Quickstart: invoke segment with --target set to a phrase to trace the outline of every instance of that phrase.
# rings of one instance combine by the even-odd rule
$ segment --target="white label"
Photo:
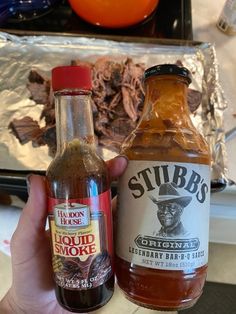
[[[207,264],[208,258],[209,220],[210,197],[210,167],[207,165],[152,161],[129,161],[128,167],[119,182],[118,197],[118,209],[117,238],[116,252],[119,257],[131,263],[150,268],[172,270],[183,270],[200,267]]]
[[[54,209],[54,217],[56,225],[60,227],[71,228],[85,227],[89,225],[90,223],[90,213],[89,206],[77,203],[62,203],[60,204],[55,206]]]

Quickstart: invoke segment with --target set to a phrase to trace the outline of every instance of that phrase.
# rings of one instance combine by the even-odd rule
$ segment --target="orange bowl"
[[[76,13],[79,16],[88,22],[98,26],[113,28],[118,28],[130,26],[138,23],[146,19],[156,8],[158,4],[159,0],[68,0],[72,8]]]

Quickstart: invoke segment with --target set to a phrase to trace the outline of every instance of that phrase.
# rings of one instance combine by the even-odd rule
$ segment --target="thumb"
[[[30,192],[28,200],[25,206],[22,211],[18,224],[12,239],[12,251],[20,253],[21,250],[13,250],[13,245],[15,249],[19,245],[22,249],[22,245],[27,244],[27,251],[30,255],[34,252],[30,252],[30,248],[34,249],[36,246],[36,242],[40,240],[44,234],[47,215],[46,196],[45,182],[44,177],[36,175],[31,175],[29,179],[30,185]]]
[[[29,197],[27,202],[22,212],[18,226],[18,228],[21,228],[27,231],[27,227],[29,224],[33,226],[35,231],[37,232],[40,230],[45,228],[46,218],[47,218],[46,195],[45,182],[44,177],[37,175],[31,175],[29,178]],[[33,234],[28,234],[31,235]]]
[[[36,224],[35,227],[37,228],[44,227],[45,225],[47,215],[46,200],[46,192],[45,177],[37,175],[31,175],[29,178],[29,197],[23,212],[24,213],[28,215],[34,220]]]

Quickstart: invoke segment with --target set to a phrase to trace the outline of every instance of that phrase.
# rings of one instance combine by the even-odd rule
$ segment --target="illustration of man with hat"
[[[188,206],[192,199],[192,196],[182,196],[178,193],[176,183],[165,183],[160,185],[159,191],[159,195],[158,200],[152,196],[149,196],[152,201],[156,204],[158,208],[157,212],[157,216],[162,226],[160,230],[156,234],[156,236],[167,237],[171,237],[186,236],[188,232],[184,227],[181,221],[181,217],[184,208]]]

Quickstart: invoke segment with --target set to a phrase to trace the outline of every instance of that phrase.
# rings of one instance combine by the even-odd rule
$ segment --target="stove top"
[[[91,25],[80,18],[74,13],[67,2],[63,1],[58,5],[49,13],[41,17],[31,20],[25,21],[9,20],[3,24],[1,26],[0,30],[26,35],[30,32],[38,32],[43,33],[47,32],[80,34],[111,35],[145,37],[192,40],[192,29],[191,6],[191,0],[160,0],[156,11],[146,20],[144,22],[128,28],[120,29],[106,29]]]

